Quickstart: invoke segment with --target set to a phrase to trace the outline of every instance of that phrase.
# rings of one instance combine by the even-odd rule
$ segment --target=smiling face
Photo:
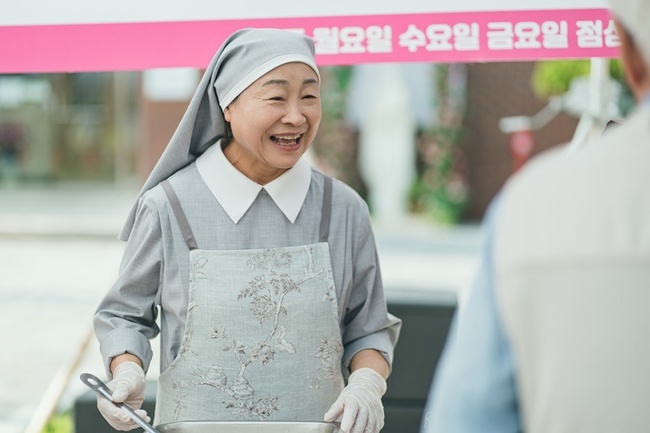
[[[314,139],[321,119],[320,89],[317,75],[313,69],[305,64],[296,62],[282,65],[262,76],[239,95],[224,111],[224,118],[230,123],[233,138],[224,151],[226,158],[242,173],[252,180],[263,185],[273,180],[295,165]]]

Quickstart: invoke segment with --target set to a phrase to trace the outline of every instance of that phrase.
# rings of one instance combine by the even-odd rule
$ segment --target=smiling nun
[[[161,335],[161,361],[154,423],[159,424],[196,420],[233,421],[341,421],[341,431],[378,432],[384,424],[382,401],[401,322],[387,312],[375,243],[366,203],[349,187],[311,167],[303,156],[315,138],[321,118],[320,77],[314,58],[313,40],[292,31],[268,29],[241,29],[230,36],[215,55],[168,146],[146,182],[119,237],[127,244],[117,280],[99,306],[93,321],[114,399],[139,408],[144,398],[145,376],[152,358],[150,339]],[[138,427],[127,415],[102,398],[97,405],[108,422],[119,431]]]

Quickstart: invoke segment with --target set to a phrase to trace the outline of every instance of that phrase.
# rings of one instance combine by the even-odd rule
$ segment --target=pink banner
[[[111,24],[0,26],[0,73],[72,72],[87,71],[137,70],[166,67],[206,67],[217,48],[227,36],[237,29],[245,27],[271,27],[293,29],[314,37],[319,65],[338,65],[377,62],[482,62],[609,57],[617,57],[619,41],[608,11],[604,9],[573,9],[526,11],[444,13],[422,14],[312,17],[303,18]]]

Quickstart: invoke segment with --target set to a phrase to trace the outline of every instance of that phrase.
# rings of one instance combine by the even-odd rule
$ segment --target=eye
[[[268,100],[273,101],[284,101],[284,98],[280,96],[274,96],[276,97],[272,97],[268,98]]]
[[[304,95],[303,98],[304,99],[317,99],[318,97],[317,95],[309,94],[308,95]]]

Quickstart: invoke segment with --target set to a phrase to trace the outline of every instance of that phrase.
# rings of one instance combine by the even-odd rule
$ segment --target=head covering
[[[292,31],[275,29],[253,29],[249,28],[237,31],[229,36],[217,52],[207,68],[187,109],[169,143],[140,192],[118,237],[120,240],[127,241],[132,229],[139,202],[143,194],[180,169],[190,164],[208,148],[225,136],[227,126],[222,112],[232,101],[257,79],[278,66],[293,62],[305,63],[313,69],[320,78],[315,61],[315,50],[313,40],[308,37]]]
[[[650,65],[650,1],[646,0],[609,0],[612,14],[618,19],[632,37],[647,64]]]

